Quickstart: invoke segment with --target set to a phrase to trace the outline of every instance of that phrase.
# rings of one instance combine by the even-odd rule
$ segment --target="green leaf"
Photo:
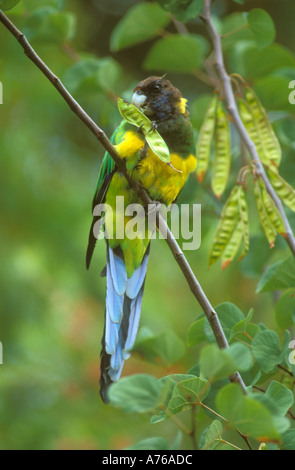
[[[252,81],[259,77],[264,77],[277,69],[284,67],[294,67],[295,63],[295,58],[290,50],[276,43],[269,46],[262,50],[259,50],[256,45],[254,45],[248,42],[242,42],[236,46],[231,52],[230,58],[231,68],[242,75],[245,78],[249,77]]]
[[[248,278],[256,279],[260,277],[267,262],[269,258],[269,246],[265,242],[264,235],[257,235],[259,234],[251,236],[251,248],[246,258],[241,261],[241,269],[244,275]]]
[[[11,9],[18,4],[21,0],[0,0],[0,9],[4,11],[10,10]]]
[[[197,69],[203,65],[204,58],[208,48],[208,43],[203,37],[195,34],[191,34],[186,36],[178,34],[174,34],[158,40],[151,48],[144,62],[144,68],[148,70],[154,70],[175,72],[182,73],[192,72],[193,70]]]
[[[151,423],[154,424],[160,422],[164,420],[169,416],[166,411],[167,408],[173,394],[176,385],[180,383],[189,379],[193,379],[197,376],[189,373],[187,374],[174,374],[163,377],[160,380],[161,384],[163,385],[162,400],[159,407],[154,410],[154,413],[151,418]]]
[[[282,443],[280,447],[281,450],[295,450],[295,429],[293,428],[294,429],[289,429],[283,434],[282,439]]]
[[[290,80],[289,78],[281,76],[268,75],[260,78],[256,81],[254,88],[256,93],[259,97],[264,106],[268,109],[280,111],[284,110],[288,112],[292,113],[294,109],[294,105],[291,105],[288,99],[286,99],[286,91],[288,88]]]
[[[184,355],[185,351],[185,345],[175,333],[171,330],[166,330],[162,332],[155,335],[152,334],[136,341],[133,351],[141,355],[145,359],[158,364],[161,362],[165,365],[169,366],[176,362]]]
[[[237,342],[229,346],[229,348],[225,351],[234,362],[236,366],[236,369],[240,371],[248,371],[253,365],[253,359],[250,348],[245,345],[245,344]]]
[[[24,6],[24,11],[31,12],[39,8],[46,6],[46,7],[51,6],[55,8],[56,9],[60,10],[64,9],[65,5],[65,0],[24,0],[23,4]]]
[[[85,57],[76,63],[66,71],[64,78],[65,85],[71,93],[96,93],[100,91],[113,90],[117,83],[121,75],[121,67],[115,60],[109,57],[100,59],[93,57]]]
[[[225,335],[228,340],[231,338],[232,330],[237,323],[245,319],[243,312],[234,304],[229,302],[225,302],[214,308],[218,316],[221,325]],[[215,342],[215,337],[213,333],[210,325],[208,319],[205,320],[204,329],[207,339],[210,343]]]
[[[259,293],[268,291],[286,289],[291,288],[295,288],[295,260],[293,256],[292,256],[284,260],[280,261],[273,265],[268,268],[261,278],[257,288],[257,292]]]
[[[188,332],[187,341],[189,346],[197,345],[198,344],[204,341],[206,341],[206,337],[204,329],[204,324],[206,319],[204,315],[203,317],[199,319],[190,326]]]
[[[276,365],[280,363],[282,359],[282,351],[280,346],[280,342],[278,334],[274,331],[270,330],[265,330],[256,335],[252,342],[252,351],[257,361],[261,368],[264,372],[268,373],[272,372]]]
[[[115,52],[127,47],[135,45],[150,39],[158,35],[158,33],[170,23],[170,16],[158,5],[144,2],[134,6],[128,10],[124,17],[120,20],[113,31],[110,41],[110,45],[111,51]]]
[[[24,29],[24,33],[29,41],[36,40],[44,42],[61,44],[69,40],[74,36],[76,23],[76,18],[74,14],[70,12],[60,12],[51,7],[43,7],[35,11],[27,18]]]
[[[236,371],[237,367],[235,362],[230,356],[226,350],[220,350],[215,343],[210,345],[208,345],[202,349],[200,357],[200,372],[201,376],[206,378],[210,381],[217,381],[229,376]]]
[[[152,376],[144,374],[138,374],[131,376],[122,378],[119,382],[112,384],[109,390],[109,396],[110,402],[113,406],[118,407],[129,413],[142,413],[151,411],[157,407],[161,401],[164,384]]]
[[[269,395],[265,394],[260,394],[254,393],[256,394],[251,394],[252,397],[267,408],[271,414],[273,421],[278,432],[281,434],[283,433],[289,428],[290,424],[289,420],[283,416],[282,415],[279,408],[276,403],[274,399]]]
[[[99,84],[104,91],[109,91],[107,90],[113,91],[119,80],[121,76],[122,69],[118,62],[111,57],[100,58],[99,61],[100,63],[97,72],[97,80]]]
[[[283,329],[291,327],[295,324],[295,293],[294,289],[290,289],[282,294],[275,307],[275,317],[278,325]]]
[[[232,327],[231,331],[230,340],[240,333],[242,333],[246,331],[246,328],[251,320],[254,312],[254,310],[252,307],[246,317],[239,321]]]
[[[197,404],[203,401],[208,393],[210,386],[207,380],[198,377],[194,377],[182,381],[176,384],[174,388],[172,396],[168,404],[168,411],[173,414],[175,414],[187,409],[191,408],[192,403]]]
[[[222,436],[223,428],[221,422],[217,420],[214,420],[205,430],[202,434],[200,439],[199,448],[199,449],[204,450],[216,450],[216,449],[220,443]]]
[[[282,384],[278,382],[273,380],[270,384],[266,391],[266,395],[271,397],[274,401],[279,409],[281,415],[285,416],[289,409],[294,404],[294,399],[292,391]]]
[[[222,19],[222,32],[221,30],[222,45],[224,50],[229,49],[236,45],[237,41],[246,40],[252,39],[252,35],[248,27],[245,15],[241,12],[235,12]],[[222,36],[225,35],[225,37]]]
[[[161,437],[154,437],[150,438],[144,439],[132,445],[125,448],[124,450],[169,450],[170,448],[169,444],[166,439],[165,439]]]
[[[294,145],[293,137],[295,134],[295,123],[294,119],[290,116],[289,116],[283,120],[279,121],[276,126],[278,136],[283,145],[289,149],[291,149],[295,148],[295,143]],[[294,105],[291,105],[293,110],[294,110]],[[292,171],[292,176],[294,175],[294,171]],[[295,75],[295,68],[294,70],[294,77]],[[290,170],[290,165],[289,168]]]
[[[178,20],[182,22],[186,22],[197,17],[201,10],[203,6],[204,0],[157,0],[160,5],[166,10],[172,13]]]
[[[271,44],[275,40],[276,32],[274,23],[271,17],[265,10],[256,8],[250,11],[247,15],[248,24],[251,31],[253,35],[257,45],[260,50]]]
[[[220,390],[217,396],[216,401],[217,408],[220,414],[228,420],[230,425],[248,436],[263,442],[270,440],[273,441],[279,441],[280,437],[273,418],[270,412],[265,405],[257,401],[254,397],[246,396],[243,393],[239,385],[235,384],[228,384]]]

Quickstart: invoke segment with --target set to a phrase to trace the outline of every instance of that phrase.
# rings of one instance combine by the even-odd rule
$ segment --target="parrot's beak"
[[[142,94],[143,93],[139,90],[133,93],[132,100],[132,104],[139,108],[143,106],[146,101],[147,98],[146,95]]]

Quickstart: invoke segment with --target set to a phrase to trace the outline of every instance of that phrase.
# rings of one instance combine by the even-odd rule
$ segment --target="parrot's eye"
[[[155,84],[154,86],[154,90],[159,91],[161,88],[162,87],[158,84]]]

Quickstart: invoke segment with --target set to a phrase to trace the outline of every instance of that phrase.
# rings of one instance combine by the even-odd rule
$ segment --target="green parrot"
[[[116,166],[110,155],[106,152],[101,166],[92,207],[94,216],[90,230],[86,261],[88,270],[96,243],[98,230],[104,223],[106,238],[106,267],[103,271],[106,278],[106,300],[104,333],[102,339],[100,388],[103,401],[108,404],[108,387],[120,378],[125,360],[129,357],[136,338],[139,322],[150,247],[151,232],[147,227],[141,237],[129,237],[127,231],[123,237],[118,232],[119,223],[126,227],[131,217],[124,212],[130,204],[142,204],[138,195],[128,184],[124,176]],[[132,103],[147,116],[165,141],[169,149],[171,166],[164,162],[149,148],[144,153],[145,139],[141,130],[123,120],[114,133],[111,140],[121,158],[125,161],[128,172],[133,179],[145,188],[152,200],[159,202],[168,206],[174,202],[182,189],[189,175],[196,167],[195,142],[193,130],[186,105],[187,101],[175,87],[166,78],[152,76],[140,82],[133,91]],[[122,196],[124,203],[120,213],[116,212],[117,196]],[[105,208],[104,219],[101,213],[97,214],[95,208],[102,203]]]

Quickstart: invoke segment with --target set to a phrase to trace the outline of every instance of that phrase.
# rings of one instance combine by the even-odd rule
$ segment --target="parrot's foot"
[[[157,130],[157,126],[158,127],[156,122],[154,121],[151,122],[151,127],[149,131],[150,132],[155,131],[153,130]]]
[[[141,134],[144,134],[143,131],[144,124],[140,125],[137,129],[137,132]]]

